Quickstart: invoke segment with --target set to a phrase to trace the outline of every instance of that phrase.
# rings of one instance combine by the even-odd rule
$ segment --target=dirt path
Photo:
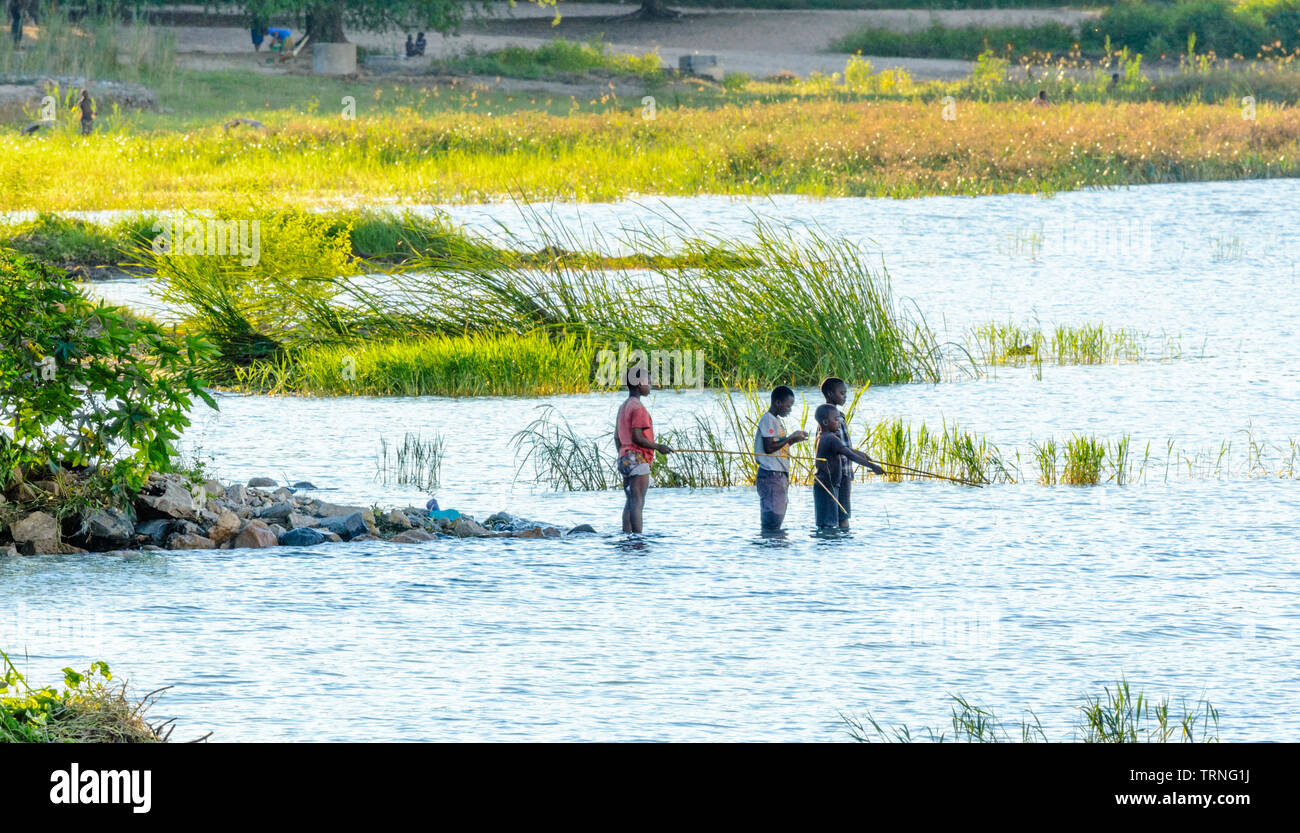
[[[667,66],[675,67],[680,56],[688,54],[713,54],[726,71],[763,76],[786,70],[802,76],[842,71],[847,57],[826,51],[834,40],[867,24],[902,31],[928,28],[933,18],[948,26],[991,25],[1023,25],[1049,22],[1076,23],[1095,13],[1066,9],[793,11],[773,10],[687,10],[683,20],[659,23],[611,21],[607,18],[632,11],[634,5],[562,3],[560,24],[553,26],[554,10],[521,3],[509,15],[467,24],[456,37],[430,37],[428,57],[411,61],[413,71],[436,58],[449,57],[469,49],[490,50],[509,45],[534,46],[556,37],[573,40],[604,39],[614,51],[641,54],[657,49]],[[253,54],[248,30],[232,27],[168,26],[185,66],[208,69],[242,66],[271,71],[264,54]],[[867,56],[878,67],[903,67],[919,79],[953,79],[966,76],[971,65],[968,61]],[[373,53],[401,54],[404,33],[348,33],[349,38]]]

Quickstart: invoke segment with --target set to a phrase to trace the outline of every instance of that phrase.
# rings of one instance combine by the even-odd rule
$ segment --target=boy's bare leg
[[[623,532],[642,533],[642,516],[644,503],[649,481],[649,475],[638,475],[628,479],[625,489],[625,493],[627,497],[623,513]]]

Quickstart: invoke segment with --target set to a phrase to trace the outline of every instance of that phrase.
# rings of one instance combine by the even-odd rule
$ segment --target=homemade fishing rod
[[[891,467],[914,475],[943,480],[963,485],[973,486],[979,488],[983,485],[977,482],[955,477],[926,471],[899,464],[876,460],[872,461],[878,465]],[[691,453],[757,457],[782,457],[782,455],[764,453],[706,449],[674,449],[672,453]],[[825,462],[826,458],[816,457],[810,459]],[[801,459],[790,455],[784,459]]]

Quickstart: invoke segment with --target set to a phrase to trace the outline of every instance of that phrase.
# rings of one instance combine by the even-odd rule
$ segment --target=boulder
[[[354,542],[360,542],[384,540],[368,533],[355,537],[357,538],[350,539]]]
[[[3,546],[0,546],[0,558],[13,557],[17,557],[19,554],[17,548],[13,545],[7,545]]]
[[[315,490],[317,487],[309,481],[299,481],[291,484],[293,489],[300,490]]]
[[[369,533],[369,528],[361,512],[354,512],[348,515],[325,517],[320,522],[320,527],[341,536],[345,540],[350,540]]]
[[[450,525],[449,530],[450,534],[461,538],[474,537],[492,537],[493,533],[468,517],[463,516],[458,518]]]
[[[194,498],[184,480],[174,475],[154,475],[136,499],[135,505],[137,516],[142,520],[166,518],[193,518],[196,510]]]
[[[581,524],[574,527],[568,531],[567,535],[584,534],[596,534],[596,530],[589,524]]]
[[[290,530],[279,536],[279,545],[284,546],[299,546],[304,547],[313,546],[323,543],[327,540],[324,533],[317,529],[301,527]]]
[[[214,549],[216,544],[212,539],[203,536],[190,533],[174,533],[168,537],[166,544],[167,549],[172,550]]]
[[[289,488],[281,487],[272,492],[271,497],[277,501],[288,501],[292,500],[295,491]]]
[[[142,523],[136,528],[135,533],[137,540],[157,545],[162,543],[172,531],[173,521],[163,519],[157,519]]]
[[[315,517],[295,512],[288,515],[285,521],[290,528],[293,529],[304,527],[314,527],[318,525],[318,521]]]
[[[208,531],[208,536],[218,545],[225,543],[238,533],[241,522],[238,516],[226,508],[219,515],[216,522]]]
[[[317,517],[326,518],[350,515],[354,513],[360,513],[368,527],[373,527],[375,523],[375,517],[372,509],[366,507],[344,506],[321,502],[315,505],[314,512]]]
[[[398,534],[390,540],[395,543],[410,544],[423,543],[436,540],[436,536],[422,530],[412,529]]]
[[[326,541],[334,543],[339,543],[343,541],[342,537],[332,532],[325,531],[324,533]],[[363,538],[369,536],[362,536]]]
[[[552,527],[535,527],[527,529],[520,530],[513,533],[513,537],[522,538],[535,538],[539,539],[544,538],[548,539],[561,537],[559,531]]]
[[[258,510],[257,515],[259,519],[270,521],[287,521],[289,515],[293,513],[296,507],[292,502],[277,502]]]
[[[10,528],[10,535],[16,543],[22,544],[51,539],[57,540],[59,536],[59,524],[54,517],[44,512],[37,511],[29,514],[20,520],[12,524]]]
[[[260,488],[275,487],[278,485],[278,481],[264,477],[257,477],[249,479],[247,486]]]
[[[99,549],[113,549],[120,548],[128,544],[135,533],[134,525],[128,513],[118,508],[105,508],[93,511],[84,516],[78,537],[86,541],[92,547]]]
[[[278,540],[266,524],[258,520],[251,520],[246,523],[241,531],[233,539],[233,548],[259,548],[272,547],[278,545]]]
[[[209,497],[224,497],[226,493],[226,488],[218,480],[210,479],[203,484],[203,488]]]
[[[409,518],[401,511],[394,509],[387,514],[384,519],[390,525],[403,529],[411,529],[412,523]]]
[[[246,487],[242,485],[232,485],[227,488],[225,493],[227,501],[237,505],[247,503],[249,495]]]

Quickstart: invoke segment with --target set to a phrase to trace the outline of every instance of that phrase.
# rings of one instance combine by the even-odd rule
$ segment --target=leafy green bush
[[[152,322],[130,318],[115,308],[91,303],[63,272],[16,253],[0,250],[0,422],[7,430],[0,434],[0,479],[15,470],[92,467],[113,472],[113,480],[137,489],[150,471],[171,466],[175,441],[189,422],[187,414],[194,397],[216,407],[195,373],[195,366],[212,348],[193,335],[173,338]]]
[[[126,700],[123,687],[110,687],[113,676],[109,666],[101,661],[93,662],[84,673],[64,667],[64,687],[62,692],[51,685],[33,689],[4,652],[0,650],[0,743],[95,742],[158,742],[164,739],[142,718],[142,712],[150,703],[133,704]]]

